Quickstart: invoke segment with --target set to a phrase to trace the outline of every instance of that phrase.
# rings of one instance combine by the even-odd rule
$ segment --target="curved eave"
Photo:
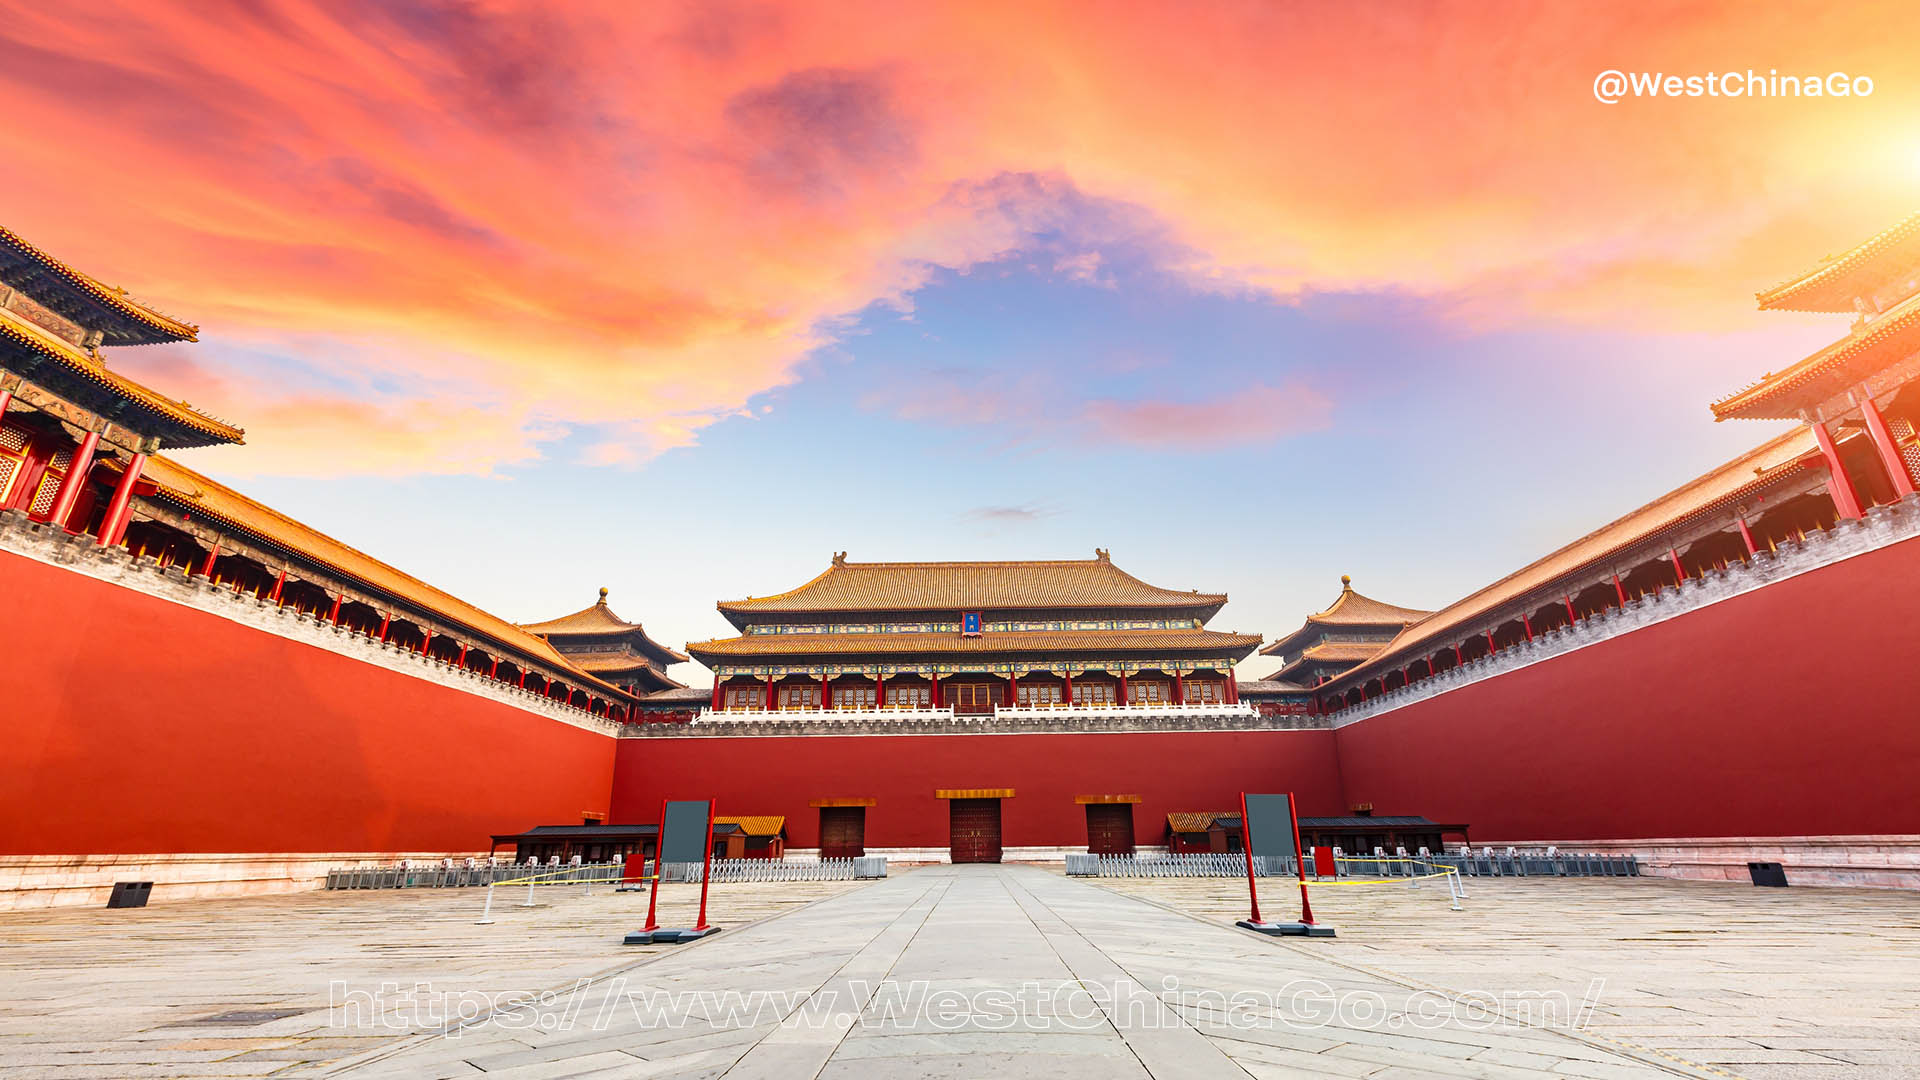
[[[103,330],[105,344],[148,344],[178,341],[196,341],[198,328],[132,300],[123,293],[61,262],[4,227],[0,225],[0,246],[18,258],[36,264],[49,275],[66,297],[84,304],[98,313],[99,318],[84,323]],[[57,298],[37,295],[45,290],[29,284],[21,290],[52,307],[60,306]]]
[[[165,397],[139,383],[111,371],[72,344],[0,310],[0,344],[16,347],[36,359],[32,370],[16,370],[22,377],[60,393],[108,420],[144,435],[159,437],[166,446],[177,448],[244,443],[244,430],[199,412],[182,403]]]
[[[1852,313],[1854,298],[1869,292],[1904,269],[1920,251],[1920,213],[1916,213],[1840,256],[1827,260],[1813,270],[1770,289],[1755,294],[1760,309],[1809,312]]]
[[[149,475],[156,485],[156,497],[260,544],[320,567],[372,594],[431,616],[501,650],[512,652],[559,671],[571,673],[570,680],[592,685],[595,689],[623,700],[638,700],[635,696],[566,660],[543,639],[529,636],[533,644],[513,642],[500,633],[480,627],[472,620],[449,612],[421,599],[405,596],[289,538],[278,537],[209,506],[201,499]],[[161,457],[153,459],[210,484],[205,478]],[[284,516],[257,503],[249,507],[285,521]],[[423,590],[433,587],[418,583]],[[400,577],[399,571],[387,569]]]
[[[1768,374],[1762,381],[1711,405],[1716,421],[1735,419],[1801,419],[1801,410],[1813,407],[1873,375],[1877,370],[1894,365],[1920,348],[1920,294],[1890,309],[1861,331],[1798,362],[1781,372]]]
[[[1455,635],[1480,632],[1467,628],[1489,625],[1488,620],[1496,617],[1503,622],[1516,616],[1508,613],[1531,609],[1552,600],[1563,591],[1567,580],[1606,567],[1634,549],[1665,541],[1670,533],[1712,514],[1734,507],[1807,469],[1811,455],[1788,458],[1750,480],[1639,530],[1618,541],[1559,567],[1523,588],[1509,588],[1567,552],[1619,525],[1619,521],[1520,570],[1401,632],[1372,657],[1331,678],[1331,683],[1340,688],[1418,659]],[[1811,441],[1802,429],[1774,439],[1763,447],[1788,446],[1794,441]]]
[[[1236,662],[1245,659],[1261,642],[1260,636],[1200,631],[1206,637],[1168,640],[1164,638],[1130,641],[1112,638],[1082,641],[1005,640],[1010,634],[967,639],[952,635],[871,635],[879,641],[863,642],[836,638],[829,642],[808,642],[816,635],[792,635],[792,648],[776,648],[751,636],[688,644],[688,652],[708,668],[723,662],[758,661],[814,662],[823,657],[978,657],[1069,656],[1119,657],[1136,654],[1145,655],[1191,654],[1233,657]],[[922,641],[900,641],[904,638],[928,638]]]

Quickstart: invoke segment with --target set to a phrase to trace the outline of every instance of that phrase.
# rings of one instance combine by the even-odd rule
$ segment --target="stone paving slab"
[[[496,905],[494,926],[478,926],[475,892],[307,893],[120,912],[66,910],[4,917],[0,939],[0,1071],[9,1077],[340,1076],[349,1078],[730,1077],[1315,1077],[1642,1078],[1676,1075],[1774,1080],[1920,1076],[1920,896],[1829,890],[1760,890],[1672,881],[1474,881],[1466,912],[1448,912],[1444,890],[1351,889],[1314,902],[1342,936],[1308,942],[1270,939],[1235,929],[1245,884],[1215,879],[1084,881],[1033,867],[930,867],[874,883],[767,883],[715,887],[716,936],[688,946],[621,947],[618,937],[644,913],[643,897],[546,893],[535,909]],[[385,1002],[418,980],[455,999],[478,994],[504,1007],[444,1035],[444,1018],[395,1028],[350,1024],[328,1002],[333,980]],[[1511,1005],[1562,993],[1568,1014],[1524,1020]],[[256,1024],[195,1022],[224,1011],[281,1009],[295,1013]],[[691,922],[692,888],[666,901],[663,922]],[[1501,1010],[1469,1007],[1483,993]],[[1283,886],[1266,903],[1285,911]]]
[[[1577,1001],[1598,985],[1587,1030],[1595,1037],[1686,1059],[1724,1074],[1761,1078],[1806,1076],[1840,1080],[1920,1075],[1920,895],[1909,891],[1823,888],[1757,889],[1744,884],[1663,879],[1471,879],[1464,912],[1448,911],[1445,889],[1409,890],[1405,885],[1313,887],[1315,916],[1340,930],[1336,939],[1274,943],[1277,947],[1387,974],[1404,982],[1458,991],[1560,992]],[[1099,879],[1099,887],[1217,920],[1246,917],[1246,882],[1233,879]],[[1262,905],[1269,917],[1297,912],[1297,889],[1283,879],[1261,879]],[[1848,1056],[1862,1051],[1879,1058],[1855,1063]]]

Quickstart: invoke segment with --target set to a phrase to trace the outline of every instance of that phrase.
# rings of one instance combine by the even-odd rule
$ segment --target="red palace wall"
[[[0,760],[0,854],[105,854],[179,852],[361,852],[486,850],[490,834],[581,820],[582,810],[605,810],[613,771],[614,738],[428,681],[395,672],[26,558],[0,552],[0,672],[0,716],[5,718]]]
[[[818,816],[810,800],[859,796],[877,800],[866,812],[866,845],[870,848],[949,846],[948,806],[935,789],[1014,789],[1001,806],[1004,846],[1086,846],[1086,814],[1076,795],[1139,794],[1134,820],[1138,845],[1165,844],[1165,815],[1172,811],[1237,809],[1240,791],[1296,791],[1304,814],[1344,813],[1330,731],[1279,731],[633,738],[620,740],[615,771],[612,822],[657,821],[662,798],[714,798],[719,814],[785,814],[790,847],[818,847]]]
[[[1384,814],[1413,813],[1470,824],[1474,841],[1920,833],[1920,802],[1914,787],[1920,744],[1920,540],[1908,540],[1782,581],[1594,645],[1340,728],[1335,732],[1347,798]]]

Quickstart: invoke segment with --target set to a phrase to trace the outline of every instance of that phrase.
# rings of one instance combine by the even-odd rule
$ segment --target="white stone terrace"
[[[998,707],[988,712],[963,712],[950,707],[821,708],[704,710],[690,723],[629,725],[622,730],[623,737],[658,737],[835,734],[1002,733],[1103,731],[1276,730],[1326,728],[1325,718],[1301,716],[1262,716],[1252,703],[1129,703],[1056,704]]]

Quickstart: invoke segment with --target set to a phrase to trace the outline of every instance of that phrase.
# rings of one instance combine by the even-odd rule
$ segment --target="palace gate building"
[[[156,880],[155,899],[310,886],[335,864],[487,854],[490,839],[641,844],[663,798],[712,798],[733,824],[715,842],[768,858],[875,852],[920,859],[1057,858],[1063,851],[1150,851],[1189,821],[1228,837],[1239,791],[1293,791],[1327,836],[1433,836],[1638,853],[1651,873],[1744,878],[1747,859],[1784,862],[1793,881],[1920,886],[1920,802],[1912,798],[1920,589],[1920,214],[1758,296],[1762,308],[1848,315],[1846,336],[1711,405],[1715,420],[1779,425],[1756,447],[1430,614],[1344,592],[1267,650],[1281,665],[1265,680],[1232,678],[1262,635],[1214,629],[1227,595],[1142,583],[1108,558],[998,563],[858,563],[838,555],[818,578],[788,592],[719,604],[735,635],[685,646],[716,682],[669,676],[678,653],[604,605],[524,627],[492,615],[187,467],[175,453],[244,454],[244,431],[114,370],[120,349],[196,340],[197,331],[0,229],[0,675],[0,775],[0,907],[102,902],[114,880]]]

